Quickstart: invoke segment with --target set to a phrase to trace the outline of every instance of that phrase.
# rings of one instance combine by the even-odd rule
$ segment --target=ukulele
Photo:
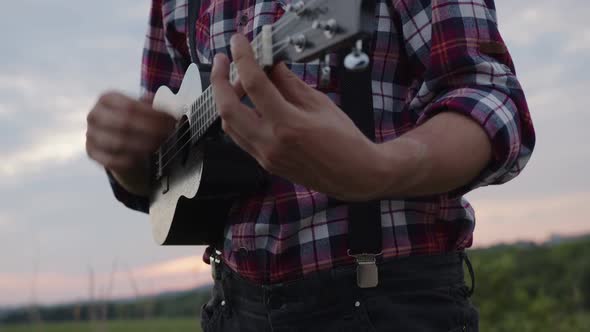
[[[173,115],[178,121],[175,131],[157,150],[151,157],[151,188],[149,213],[154,239],[159,245],[197,245],[212,244],[220,240],[228,213],[233,203],[242,193],[255,190],[265,180],[264,171],[256,162],[237,146],[213,139],[220,131],[218,117],[211,87],[203,91],[198,66],[192,63],[187,69],[179,91],[175,94],[167,87],[163,86],[158,89],[153,100],[153,107]],[[350,70],[366,70],[370,59],[362,50],[362,40],[371,35],[374,30],[375,0],[309,0],[295,1],[287,7],[283,16],[274,24],[264,26],[251,44],[258,64],[267,71],[278,62],[306,62],[320,59],[320,83],[326,84],[330,79],[329,52],[345,47],[352,47],[352,51],[344,60],[344,67]],[[230,82],[237,80],[237,71],[233,62],[230,66]]]

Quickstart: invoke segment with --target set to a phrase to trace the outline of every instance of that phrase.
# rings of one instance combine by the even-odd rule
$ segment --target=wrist
[[[112,170],[107,168],[107,170],[121,187],[130,193],[135,195],[142,196],[148,196],[150,193],[149,177],[149,173],[145,167],[137,167],[137,169],[130,170],[124,172]]]

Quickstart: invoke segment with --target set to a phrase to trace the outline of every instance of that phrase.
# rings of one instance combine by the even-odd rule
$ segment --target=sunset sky
[[[85,117],[99,94],[106,89],[118,89],[136,97],[138,92],[139,65],[150,1],[126,0],[80,1],[52,0],[21,0],[4,3],[0,12],[0,40],[3,46],[0,58],[0,307],[33,303],[45,303],[141,295],[167,290],[192,287],[210,281],[209,271],[201,260],[202,247],[160,247],[154,244],[147,216],[127,210],[114,200],[103,171],[85,157]],[[480,189],[468,196],[476,211],[478,222],[474,245],[481,247],[496,243],[523,240],[543,241],[553,234],[571,234],[590,233],[590,178],[587,171],[590,158],[590,113],[587,109],[590,83],[590,28],[587,23],[590,12],[589,0],[496,0],[500,28],[516,63],[517,72],[526,92],[537,134],[537,147],[528,167],[519,178],[503,186]]]

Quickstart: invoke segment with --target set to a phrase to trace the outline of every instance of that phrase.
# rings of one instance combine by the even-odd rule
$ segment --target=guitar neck
[[[186,131],[182,129],[176,132],[177,138],[165,142],[154,154],[155,161],[156,177],[162,176],[167,165],[178,155],[180,151],[188,145],[194,145],[199,141],[218,118],[219,116],[216,110],[214,94],[212,86],[209,86],[193,103],[189,105],[188,110],[185,114],[188,120],[182,125],[189,125]],[[257,63],[264,67],[263,62],[268,66],[268,57],[265,59],[258,55],[262,52],[259,52],[262,37],[257,37],[251,43]],[[237,68],[233,61],[230,65],[229,81],[233,84],[238,78]]]
[[[214,93],[210,85],[199,98],[193,103],[187,116],[190,119],[192,143],[196,143],[205,133],[216,120],[218,116],[214,99]],[[260,67],[267,68],[274,64],[275,56],[272,40],[272,36],[274,25],[263,26],[261,33],[255,37],[251,44],[255,59]],[[238,78],[237,68],[234,62],[230,63],[229,80],[232,85]],[[264,44],[271,47],[263,48]]]
[[[202,137],[218,118],[218,114],[216,111],[216,106],[212,86],[209,86],[191,106],[187,116],[189,119],[191,131],[190,132],[192,139],[192,143],[196,143]],[[237,69],[234,63],[230,63],[230,75],[229,79],[232,84],[238,79]]]

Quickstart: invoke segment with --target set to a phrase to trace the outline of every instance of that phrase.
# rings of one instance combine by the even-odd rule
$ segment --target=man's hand
[[[256,62],[249,42],[243,36],[237,35],[232,38],[232,53],[240,78],[235,87],[228,82],[229,60],[223,55],[216,55],[211,79],[218,111],[222,120],[223,130],[240,146],[249,153],[268,171],[297,183],[340,199],[350,201],[365,200],[381,196],[386,188],[382,177],[386,171],[378,145],[367,139],[348,117],[324,94],[308,86],[282,64],[276,65],[268,77]],[[251,109],[240,103],[239,96],[242,89],[255,104],[256,109]]]
[[[90,158],[96,161],[110,171],[123,187],[134,194],[144,195],[148,193],[146,162],[151,154],[157,149],[168,136],[174,127],[176,122],[174,118],[166,113],[156,111],[149,105],[143,102],[135,100],[116,92],[110,92],[102,95],[87,117],[86,149]]]

